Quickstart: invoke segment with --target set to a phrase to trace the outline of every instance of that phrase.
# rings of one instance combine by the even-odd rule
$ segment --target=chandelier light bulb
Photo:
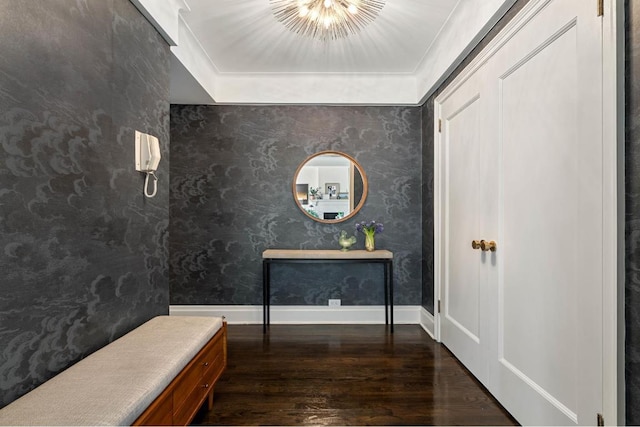
[[[376,19],[385,4],[385,0],[269,0],[275,18],[291,31],[303,36],[315,38],[322,41],[337,40],[359,32]]]

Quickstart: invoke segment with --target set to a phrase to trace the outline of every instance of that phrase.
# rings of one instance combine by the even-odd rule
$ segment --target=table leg
[[[268,318],[268,313],[269,279],[269,268],[267,260],[263,260],[263,320],[263,334],[265,334],[267,326]]]
[[[388,262],[385,261],[383,264],[384,270],[384,293],[385,315],[385,325],[389,325],[389,315],[388,311],[389,303],[389,292],[388,283],[389,285],[388,278]]]
[[[390,259],[388,266],[389,264],[388,280],[389,278],[389,291],[390,313],[390,330],[392,334],[394,331],[394,324],[393,301],[394,292],[393,287],[393,263]]]
[[[267,309],[266,316],[266,322],[268,328],[270,325],[270,288],[271,264],[269,261],[267,264],[267,284],[266,305]]]

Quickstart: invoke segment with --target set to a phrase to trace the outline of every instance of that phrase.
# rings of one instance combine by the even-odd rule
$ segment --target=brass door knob
[[[480,245],[482,251],[488,251],[495,252],[497,248],[496,242],[494,241],[489,241],[481,240]]]
[[[481,241],[479,240],[472,240],[472,244],[471,245],[474,250],[477,249],[481,249]]]

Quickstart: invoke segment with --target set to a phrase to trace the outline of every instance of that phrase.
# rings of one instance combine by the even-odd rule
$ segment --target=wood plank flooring
[[[455,358],[444,346],[436,343],[417,325],[397,325],[393,335],[389,334],[384,325],[272,325],[268,334],[263,336],[261,325],[230,325],[228,332],[228,368],[216,386],[213,411],[207,411],[205,404],[192,423],[203,425],[518,425],[515,421]]]

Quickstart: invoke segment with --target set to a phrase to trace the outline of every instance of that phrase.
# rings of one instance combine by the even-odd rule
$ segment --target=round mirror
[[[309,157],[301,163],[295,173],[293,183],[293,193],[296,203],[303,213],[314,220],[325,223],[337,223],[345,220],[355,215],[363,206],[367,196],[368,184],[364,170],[354,158],[344,153],[333,151],[323,151]]]

